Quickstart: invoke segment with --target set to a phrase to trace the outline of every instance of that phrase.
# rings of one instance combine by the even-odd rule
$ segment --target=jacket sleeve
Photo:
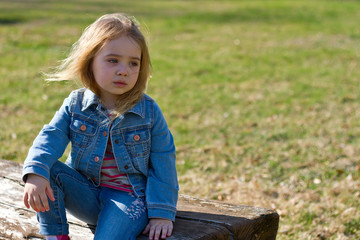
[[[49,124],[44,125],[44,126],[34,141],[33,144],[29,150],[27,157],[24,162],[22,177],[23,181],[26,181],[27,175],[31,173],[41,176],[49,180],[50,176],[50,170],[53,165],[63,154],[70,140],[69,139],[70,113],[69,109],[71,104],[72,94],[65,99],[61,107],[55,114],[53,118]]]
[[[149,169],[146,191],[146,198],[148,210],[148,218],[157,218],[168,219],[174,221],[176,212],[176,206],[178,198],[178,191],[179,191],[175,160],[176,160],[174,140],[165,120],[157,104],[154,101],[154,121],[151,133],[151,145]]]

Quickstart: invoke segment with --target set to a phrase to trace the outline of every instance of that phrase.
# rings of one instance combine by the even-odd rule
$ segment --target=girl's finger
[[[157,240],[159,240],[159,238],[162,228],[161,227],[157,227],[155,231],[154,239]]]
[[[39,204],[43,203],[42,204],[41,206],[45,209],[43,210],[47,211],[49,210],[49,206],[47,196],[46,194],[42,194],[40,197],[41,203]]]
[[[49,186],[46,188],[46,193],[48,197],[49,197],[51,201],[55,201],[55,199],[52,188]]]
[[[154,227],[150,227],[149,238],[149,240],[153,240],[154,239],[155,229]]]
[[[34,196],[34,203],[36,207],[38,210],[39,211],[43,212],[44,210],[44,208],[43,207],[40,199],[39,196]]]
[[[169,237],[172,235],[173,227],[172,223],[168,228],[167,235]]]
[[[31,208],[37,212],[39,212],[39,211],[36,206],[33,199],[31,198],[29,199],[28,200],[29,205],[30,203]]]
[[[166,239],[166,237],[168,233],[169,230],[167,226],[163,226],[162,228],[161,235],[161,239]]]
[[[28,194],[26,193],[24,193],[23,200],[25,206],[29,209],[30,207],[28,199]]]
[[[148,224],[143,231],[142,234],[147,234],[149,232],[150,228],[150,224]]]

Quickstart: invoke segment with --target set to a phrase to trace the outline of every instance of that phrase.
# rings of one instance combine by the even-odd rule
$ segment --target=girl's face
[[[92,68],[95,80],[100,89],[101,99],[104,105],[109,109],[113,109],[118,95],[120,95],[131,90],[135,85],[137,81],[140,69],[141,55],[141,48],[134,40],[126,36],[122,36],[110,41],[96,54],[93,61]]]

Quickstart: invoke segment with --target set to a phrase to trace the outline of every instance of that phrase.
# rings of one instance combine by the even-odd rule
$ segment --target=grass
[[[41,71],[47,71],[66,55],[71,45],[79,36],[84,28],[102,14],[118,11],[135,15],[143,26],[149,41],[154,70],[148,92],[160,104],[175,137],[177,148],[177,165],[182,193],[241,204],[263,206],[277,210],[281,217],[278,239],[360,239],[359,225],[360,169],[359,155],[360,115],[359,79],[360,5],[357,1],[172,1],[86,1],[82,0],[70,1],[0,1],[0,158],[21,162],[25,159],[27,151],[42,125],[49,121],[71,89],[78,87],[71,83],[44,83]]]

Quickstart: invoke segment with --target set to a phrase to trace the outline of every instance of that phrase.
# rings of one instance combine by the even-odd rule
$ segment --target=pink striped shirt
[[[107,144],[107,148],[105,154],[102,164],[101,171],[101,178],[100,185],[102,186],[111,188],[127,192],[133,192],[132,187],[129,181],[127,174],[123,173],[121,173],[118,169],[113,152],[111,142],[109,137],[109,140]]]

